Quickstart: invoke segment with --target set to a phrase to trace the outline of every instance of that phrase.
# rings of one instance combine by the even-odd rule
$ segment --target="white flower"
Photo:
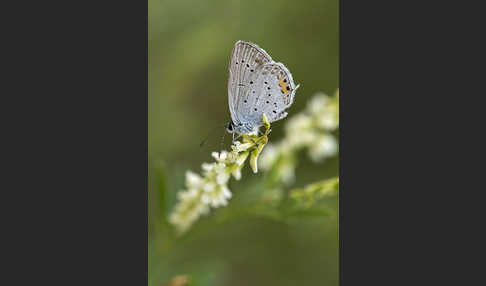
[[[278,176],[283,183],[288,184],[293,183],[295,179],[295,167],[296,169],[295,155],[299,149],[306,148],[311,158],[315,161],[322,161],[324,158],[336,155],[338,146],[337,140],[329,132],[339,127],[339,108],[337,96],[330,97],[322,93],[314,96],[308,103],[306,111],[289,118],[285,127],[286,136],[284,140],[275,145],[268,144],[263,152],[260,162],[261,167],[267,171],[276,167]]]
[[[216,180],[217,184],[221,185],[226,184],[230,177],[229,172],[226,168],[226,165],[223,163],[219,163],[214,167],[214,171],[216,178]]]
[[[216,189],[216,184],[213,182],[209,181],[205,183],[204,183],[202,187],[202,190],[205,192],[210,192],[214,191],[215,187]]]
[[[318,127],[329,130],[333,130],[336,129],[339,125],[339,121],[338,110],[336,110],[337,105],[333,105],[335,106],[330,106],[324,109],[323,112],[318,115],[316,119],[316,124],[317,122]]]
[[[240,180],[241,178],[241,168],[235,168],[232,172],[232,174],[236,180]]]
[[[285,160],[284,161],[278,168],[279,168],[279,175],[284,183],[288,185],[292,184],[295,180],[295,166],[291,161]]]
[[[287,138],[285,141],[290,144],[291,148],[299,148],[304,146],[308,144],[315,139],[315,131],[313,128],[313,122],[312,118],[308,115],[304,114],[298,114],[289,120],[288,124],[286,126],[286,130]]]
[[[189,171],[187,171],[186,174],[186,186],[189,190],[190,189],[198,188],[201,183],[202,178],[197,174],[193,172]]]
[[[232,195],[229,189],[225,186],[218,186],[211,192],[207,192],[203,193],[201,199],[204,203],[209,205],[214,208],[227,205],[228,200]]]
[[[212,157],[214,157],[217,162],[224,162],[226,159],[228,155],[228,152],[223,150],[223,151],[219,152],[221,153],[216,152],[212,152]]]
[[[251,146],[252,148],[253,144],[248,142],[249,143],[242,143],[238,141],[235,141],[233,145],[231,147],[234,152],[242,152],[248,150]]]
[[[308,102],[307,107],[307,108],[311,114],[321,114],[329,100],[329,98],[326,94],[322,93],[318,93]]]
[[[176,208],[169,217],[169,222],[177,226],[178,232],[183,232],[187,230],[192,224],[195,221],[202,215],[208,213],[209,207],[205,204],[200,204],[200,192],[194,188],[190,190],[177,193],[179,194],[179,202],[176,206]]]
[[[309,154],[312,160],[317,161],[317,162],[322,160],[326,157],[329,157],[335,155],[337,151],[337,144],[336,140],[333,136],[329,135],[321,135],[315,142],[315,143],[310,146],[309,150]]]
[[[222,171],[217,175],[216,180],[219,185],[225,185],[228,181],[230,177],[230,174],[225,171]]]
[[[260,159],[259,161],[261,168],[265,170],[269,170],[273,166],[277,159],[279,154],[279,151],[277,147],[273,144],[269,143],[263,151],[261,155],[260,154]]]
[[[229,169],[230,172],[236,180],[240,180],[241,178],[241,170],[245,161],[249,155],[249,152],[247,151],[240,153],[234,151],[229,154],[229,161],[234,164],[230,170]]]
[[[246,143],[236,142],[231,146],[232,152],[223,151],[210,153],[216,162],[215,163],[202,163],[203,177],[190,171],[186,171],[186,191],[182,191],[178,193],[179,201],[170,216],[169,221],[176,226],[179,232],[184,232],[203,214],[209,212],[211,206],[214,208],[227,205],[232,194],[227,185],[232,174],[238,181],[241,177],[241,169],[245,161],[249,156],[252,147],[257,146],[257,151],[261,149],[268,140],[264,137],[264,144],[260,139],[258,142],[245,139]]]
[[[211,171],[212,171],[213,167],[214,169],[215,164],[213,163],[203,163],[202,166],[203,171],[207,173]]]
[[[288,135],[287,142],[292,149],[295,149],[303,147],[312,143],[316,138],[316,133],[314,130],[308,129],[301,129],[303,130],[296,131]]]
[[[309,116],[305,114],[301,113],[296,115],[289,119],[289,120],[285,127],[288,134],[293,134],[291,133],[299,132],[302,130],[310,128],[312,125],[312,118]]]

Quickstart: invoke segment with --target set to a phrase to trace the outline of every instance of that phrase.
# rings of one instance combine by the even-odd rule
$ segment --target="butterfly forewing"
[[[229,107],[233,122],[238,123],[244,120],[238,110],[238,108],[243,101],[242,97],[250,87],[250,77],[255,74],[255,71],[261,66],[266,63],[272,62],[271,58],[265,51],[254,44],[242,41],[238,41],[235,45],[231,57],[229,69],[228,92]]]

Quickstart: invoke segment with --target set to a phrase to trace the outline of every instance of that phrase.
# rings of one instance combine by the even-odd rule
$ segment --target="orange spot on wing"
[[[288,85],[285,81],[284,83],[284,79],[280,77],[278,77],[279,81],[278,85],[281,87],[281,90],[283,94],[286,94],[290,92],[290,87],[288,91],[287,89]]]

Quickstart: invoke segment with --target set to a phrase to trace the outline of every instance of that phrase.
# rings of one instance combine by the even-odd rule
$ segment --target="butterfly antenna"
[[[210,135],[214,133],[214,131],[218,130],[220,127],[221,126],[216,126],[218,127],[213,128],[205,138],[201,141],[200,146],[201,147],[203,147],[207,140],[210,136]]]
[[[202,140],[199,146],[202,147],[203,147],[209,137],[209,134],[208,134],[205,139]]]

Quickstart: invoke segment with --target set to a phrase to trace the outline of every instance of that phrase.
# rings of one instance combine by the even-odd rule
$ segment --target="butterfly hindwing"
[[[270,122],[274,122],[283,118],[288,114],[284,110],[292,105],[295,92],[297,88],[294,83],[291,75],[287,68],[281,63],[270,62],[264,65],[259,69],[257,74],[252,78],[254,87],[246,92],[245,100],[247,98],[248,107],[244,109],[243,114],[247,115],[246,120],[250,122],[261,123],[262,115],[265,113]]]

